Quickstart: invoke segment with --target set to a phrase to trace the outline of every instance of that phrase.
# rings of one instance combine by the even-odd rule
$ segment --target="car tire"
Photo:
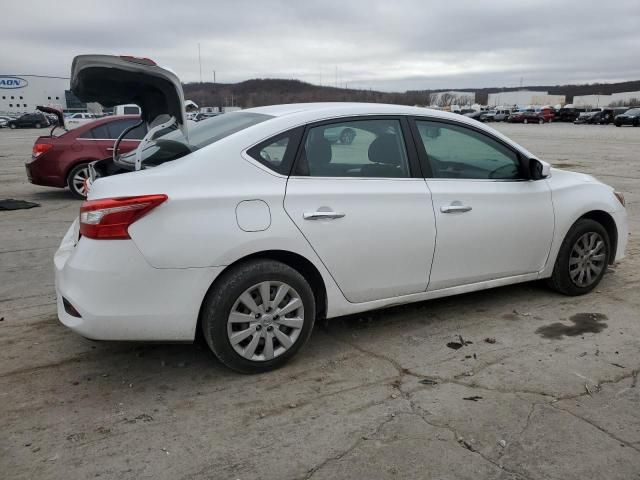
[[[544,124],[544,120],[543,119],[539,119],[538,123],[541,125]]]
[[[38,122],[34,124],[35,128],[39,129],[43,126]]]
[[[200,317],[203,336],[211,350],[224,365],[238,372],[248,374],[260,373],[279,368],[298,352],[310,336],[314,325],[316,308],[314,294],[307,280],[296,270],[281,262],[266,259],[244,262],[223,273],[208,292],[202,307]],[[293,310],[284,314],[289,317],[280,317],[276,314],[289,305],[300,305]],[[268,303],[262,301],[263,291],[269,295]],[[287,292],[279,298],[282,289]]]
[[[528,119],[524,119],[523,122],[524,124],[528,124]]]
[[[67,176],[67,185],[72,195],[76,198],[84,200],[87,196],[86,191],[83,190],[83,181],[89,177],[88,163],[82,163],[73,167],[70,171]]]
[[[611,251],[609,235],[604,227],[599,223],[591,219],[582,218],[578,220],[571,228],[564,239],[557,256],[552,275],[548,280],[549,286],[560,293],[571,296],[583,295],[594,289],[600,282],[605,273],[610,260]]]
[[[10,123],[12,124],[9,124],[9,127],[12,129],[16,129],[17,127],[18,126],[14,123]]]
[[[621,127],[621,124],[619,123],[615,123],[616,128],[617,127]]]

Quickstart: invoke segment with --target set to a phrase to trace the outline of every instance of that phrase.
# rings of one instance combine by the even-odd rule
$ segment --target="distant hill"
[[[306,102],[347,102],[345,101],[403,104],[408,105],[427,105],[430,94],[450,90],[445,89],[397,92],[383,92],[371,90],[347,89],[315,85],[297,80],[281,79],[253,79],[233,84],[193,83],[184,84],[185,98],[192,100],[201,106],[211,106],[236,105],[245,108],[274,104]],[[478,103],[486,103],[489,93],[493,93],[522,90],[542,90],[554,95],[565,95],[569,104],[575,95],[608,94],[632,91],[640,91],[640,80],[615,83],[599,83],[578,85],[530,86],[518,87],[454,89],[458,91],[474,92]]]

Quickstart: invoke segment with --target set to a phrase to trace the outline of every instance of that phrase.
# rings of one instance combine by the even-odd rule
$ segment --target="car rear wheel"
[[[87,195],[86,180],[89,179],[89,168],[87,163],[82,163],[72,168],[67,177],[67,185],[73,196],[80,199],[85,199]]]
[[[35,124],[35,128],[39,129],[41,128],[41,124],[38,122],[36,123]]]
[[[9,126],[12,129],[16,129],[17,127],[15,123],[10,123]]]
[[[538,123],[541,125],[544,124],[544,120],[543,119],[539,119]]]
[[[599,223],[590,219],[580,219],[572,227],[565,238],[560,248],[549,284],[554,289],[561,293],[572,296],[586,294],[595,288],[599,283],[604,275],[610,259],[610,239],[604,227]]]
[[[242,373],[260,373],[278,368],[288,361],[307,341],[311,333],[315,319],[315,300],[310,285],[298,271],[281,262],[270,260],[255,260],[240,265],[223,274],[206,296],[201,313],[202,332],[207,343],[219,360],[228,367]]]

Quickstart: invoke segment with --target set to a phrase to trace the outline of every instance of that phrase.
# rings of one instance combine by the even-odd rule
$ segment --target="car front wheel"
[[[585,294],[591,291],[599,284],[603,277],[610,259],[610,240],[606,230],[600,223],[590,219],[580,219],[571,227],[560,248],[549,284],[554,289],[561,293],[572,296]]]
[[[270,260],[256,260],[241,264],[222,274],[208,293],[201,311],[202,332],[207,343],[219,360],[228,367],[242,373],[260,373],[278,368],[288,361],[307,341],[311,333],[315,319],[315,301],[312,289],[306,279],[296,270],[281,262]]]
[[[17,127],[15,123],[11,123],[10,125],[9,123],[9,127],[12,129],[16,129]]]
[[[87,193],[86,180],[90,177],[88,164],[82,163],[72,168],[67,177],[67,186],[74,197],[81,199],[86,199]]]

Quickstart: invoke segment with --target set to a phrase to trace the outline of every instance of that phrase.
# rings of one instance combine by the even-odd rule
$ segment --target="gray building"
[[[17,114],[35,111],[36,106],[41,105],[67,109],[70,84],[69,78],[33,75],[8,75],[0,74],[0,113]]]

